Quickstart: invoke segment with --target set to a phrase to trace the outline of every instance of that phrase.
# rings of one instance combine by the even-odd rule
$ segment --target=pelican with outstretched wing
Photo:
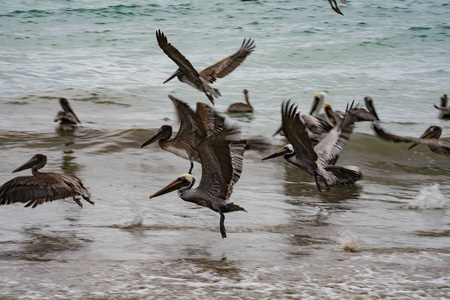
[[[315,177],[317,187],[320,191],[322,186],[330,187],[334,185],[351,184],[362,178],[362,175],[358,167],[353,166],[339,167],[330,164],[345,146],[352,133],[356,117],[352,112],[352,105],[347,109],[344,117],[341,122],[337,125],[314,147],[308,135],[305,125],[300,118],[300,113],[297,113],[297,106],[285,100],[282,104],[282,129],[290,143],[266,157],[262,159],[264,160],[283,155],[286,160],[291,163],[304,170]]]
[[[447,94],[443,94],[440,98],[441,99],[441,103],[440,107],[434,104],[434,107],[439,110],[438,114],[438,118],[441,119],[446,119],[446,120],[450,119],[450,106],[447,106],[448,100]]]
[[[192,173],[193,161],[200,162],[197,149],[200,142],[205,138],[213,133],[221,131],[225,128],[227,128],[226,132],[229,136],[238,134],[239,130],[235,127],[231,127],[225,124],[225,119],[214,111],[211,107],[206,104],[198,102],[196,112],[191,109],[188,104],[178,99],[171,95],[169,95],[176,109],[180,127],[175,137],[171,139],[172,133],[172,127],[168,125],[164,125],[151,137],[140,146],[142,148],[158,140],[160,148],[190,161],[190,169],[188,173]]]
[[[81,196],[85,200],[94,206],[94,202],[90,200],[90,195],[88,191],[84,186],[80,179],[74,175],[67,174],[38,172],[38,170],[46,165],[47,157],[38,153],[27,162],[12,172],[14,173],[31,168],[33,176],[23,176],[17,177],[7,182],[0,187],[0,205],[12,204],[17,202],[26,203],[25,207],[33,206],[32,208],[45,202],[72,197],[75,202],[81,207],[83,206],[80,200],[77,196]]]
[[[254,51],[255,45],[251,39],[244,40],[240,48],[237,52],[230,56],[205,69],[198,73],[187,58],[176,49],[173,45],[168,42],[167,38],[161,30],[156,30],[156,37],[160,47],[168,57],[174,61],[179,67],[164,83],[165,83],[176,77],[181,81],[190,85],[205,94],[214,106],[214,98],[220,97],[221,95],[218,89],[212,88],[210,84],[214,83],[217,79],[225,77],[227,75],[237,68],[245,59],[249,55]]]
[[[61,106],[63,110],[58,112],[54,120],[55,122],[59,122],[61,130],[70,130],[74,129],[77,125],[77,124],[81,124],[81,121],[80,121],[71,107],[67,99],[65,98],[60,98],[59,101]]]
[[[398,136],[387,132],[383,129],[381,127],[379,124],[373,123],[372,127],[377,135],[382,139],[397,142],[412,143],[408,148],[408,150],[420,144],[426,144],[431,151],[437,154],[445,156],[450,156],[450,141],[446,140],[441,140],[439,139],[441,135],[442,131],[441,127],[435,126],[430,126],[419,138],[407,137]]]
[[[235,142],[225,139],[223,134],[219,132],[204,138],[198,145],[198,153],[202,166],[202,176],[199,184],[197,188],[193,188],[196,180],[192,174],[183,174],[175,180],[159,191],[149,197],[152,198],[177,190],[179,196],[182,200],[194,203],[198,205],[206,207],[220,214],[220,230],[223,239],[227,236],[224,223],[225,217],[224,213],[245,210],[245,209],[229,201],[234,185],[239,179],[242,172],[245,143]]]

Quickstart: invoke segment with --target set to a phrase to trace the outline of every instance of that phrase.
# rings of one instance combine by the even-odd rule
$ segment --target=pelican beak
[[[365,97],[366,105],[369,111],[376,119],[376,120],[380,120],[376,112],[373,102],[372,98],[368,97]]]
[[[164,133],[164,131],[161,127],[155,134],[141,145],[141,149],[142,148],[154,142],[162,137]]]
[[[175,77],[179,75],[180,74],[180,70],[178,68],[177,71],[174,72],[168,79],[163,82],[163,84],[164,84],[171,80]]]
[[[429,128],[418,138],[421,139],[434,138],[433,131]],[[408,149],[409,150],[413,148],[419,144],[419,143],[414,142],[414,143],[409,146]]]
[[[188,180],[187,181],[184,177],[180,177],[178,178],[160,190],[149,197],[149,199],[177,190],[184,186],[186,186],[190,184]]]
[[[14,173],[31,168],[38,162],[38,160],[35,156],[28,161],[13,171],[11,172]]]
[[[76,120],[81,124],[81,121],[80,121],[71,107],[67,99],[65,98],[60,98],[60,103],[62,107],[65,112],[68,112],[72,113]]]
[[[271,136],[274,136],[282,132],[283,129],[281,125],[280,128]]]
[[[285,154],[290,152],[289,148],[283,147],[279,149],[274,152],[268,156],[262,159],[263,160],[265,160],[273,158],[284,155]]]

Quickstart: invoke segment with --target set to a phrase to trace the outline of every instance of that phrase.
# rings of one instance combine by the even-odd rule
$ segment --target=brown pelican
[[[439,108],[438,106],[434,104],[434,107],[439,110],[438,114],[438,118],[441,119],[450,119],[450,106],[447,107],[448,97],[447,99],[447,94],[443,94],[441,97],[441,105]]]
[[[328,0],[328,1],[330,4],[333,10],[337,13],[343,15],[343,13],[339,10],[336,0]],[[347,4],[347,1],[345,0],[340,0],[341,3],[346,4]]]
[[[60,98],[59,100],[60,104],[63,109],[63,111],[59,111],[55,117],[54,122],[60,121],[60,128],[64,130],[70,130],[75,128],[77,124],[81,124],[80,120],[78,118],[72,109],[67,99],[65,98]]]
[[[304,170],[315,177],[317,187],[320,191],[323,184],[327,187],[334,185],[350,184],[362,178],[362,175],[358,168],[353,166],[343,167],[333,166],[329,164],[343,148],[353,132],[354,123],[357,117],[352,113],[352,105],[346,110],[346,114],[342,121],[329,132],[327,136],[314,147],[307,133],[306,127],[301,120],[296,106],[288,101],[282,103],[282,126],[285,134],[290,143],[263,159],[264,160],[283,155],[286,160],[291,163]]]
[[[213,109],[206,104],[198,102],[196,113],[191,109],[188,104],[178,99],[171,95],[169,95],[176,109],[180,125],[178,132],[174,138],[171,138],[172,132],[172,127],[168,125],[164,125],[151,137],[141,145],[141,148],[158,140],[159,146],[163,149],[183,158],[187,159],[191,162],[189,173],[192,173],[193,161],[200,162],[199,156],[197,148],[199,143],[208,136],[225,128],[225,119],[217,114]],[[239,133],[236,127],[232,129],[226,127],[230,130],[223,131],[230,135]]]
[[[365,96],[364,100],[367,110],[363,108],[352,108],[353,112],[357,118],[356,122],[365,121],[378,121],[379,119],[374,106],[373,99],[369,96]],[[329,103],[324,103],[324,109],[325,113],[316,115],[316,117],[320,119],[325,121],[330,124],[335,124],[334,117],[330,117],[330,112],[333,111]],[[334,111],[336,119],[340,120],[345,116],[345,112],[338,110]]]
[[[94,206],[94,202],[90,200],[90,196],[88,191],[79,178],[73,175],[56,173],[42,173],[37,170],[45,166],[47,159],[46,155],[36,154],[27,162],[12,172],[15,173],[26,169],[31,168],[33,176],[25,176],[17,177],[7,182],[0,187],[0,205],[15,203],[17,202],[26,203],[25,207],[34,207],[45,202],[71,197],[82,208],[81,200],[75,196],[81,196],[85,200]]]
[[[430,126],[419,138],[405,137],[395,135],[388,133],[381,128],[378,124],[374,123],[373,122],[372,127],[377,135],[382,139],[389,140],[395,142],[399,142],[412,143],[408,148],[408,150],[420,144],[424,144],[428,145],[429,149],[433,152],[437,154],[446,156],[450,156],[450,141],[444,140],[440,140],[439,138],[441,135],[442,131],[441,127],[435,126]]]
[[[242,112],[240,113],[247,112],[253,112],[253,108],[249,102],[248,91],[249,90],[245,89],[243,91],[246,103],[234,103],[229,106],[227,110],[229,112]]]
[[[219,133],[215,133],[202,140],[198,146],[198,154],[202,163],[202,175],[198,188],[192,189],[196,179],[190,174],[183,174],[175,180],[159,191],[149,197],[150,199],[178,189],[178,195],[182,200],[190,202],[212,209],[220,214],[220,230],[223,238],[227,237],[224,222],[225,218],[224,213],[242,210],[246,211],[245,209],[229,201],[234,184],[239,180],[242,170],[245,147],[245,143],[238,143],[227,140]]]
[[[201,72],[197,72],[190,62],[172,45],[168,42],[167,38],[161,30],[156,30],[156,37],[160,47],[169,58],[173,60],[179,67],[176,72],[167,79],[164,83],[168,82],[176,76],[180,81],[188,84],[200,91],[205,93],[214,106],[214,97],[217,98],[221,95],[218,89],[212,88],[210,84],[214,83],[216,79],[225,77],[240,65],[248,55],[252,53],[255,47],[254,43],[250,38],[247,42],[246,38],[237,52],[230,56],[205,69]]]

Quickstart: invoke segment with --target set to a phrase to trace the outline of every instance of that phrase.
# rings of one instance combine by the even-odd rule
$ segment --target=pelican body
[[[193,188],[196,181],[195,177],[190,174],[183,174],[164,188],[150,196],[149,198],[153,198],[177,190],[179,196],[182,200],[206,207],[220,214],[220,231],[223,238],[227,237],[224,222],[225,218],[224,213],[245,210],[245,209],[229,201],[234,184],[239,180],[242,171],[243,159],[245,148],[245,143],[234,142],[224,139],[224,135],[219,132],[209,136],[202,140],[198,146],[198,152],[202,165],[202,176],[199,184],[197,188]]]
[[[433,106],[440,111],[438,113],[438,118],[441,119],[443,119],[450,120],[450,106],[447,106],[448,100],[447,94],[443,94],[441,97],[441,103],[440,107],[439,107],[435,105]]]
[[[174,61],[179,67],[164,83],[165,83],[176,77],[182,82],[186,83],[205,94],[214,106],[214,98],[219,98],[221,95],[218,89],[212,88],[210,84],[214,83],[219,78],[223,78],[239,66],[245,59],[249,55],[254,51],[255,46],[253,41],[244,39],[243,43],[238,51],[232,55],[212,65],[200,72],[197,72],[188,59],[184,56],[172,45],[168,42],[167,38],[161,30],[156,30],[156,37],[160,47],[168,57]]]
[[[175,137],[171,139],[172,133],[172,127],[168,125],[164,125],[151,137],[140,146],[142,148],[158,140],[160,148],[190,161],[190,167],[189,174],[192,170],[194,161],[200,163],[197,147],[202,140],[208,136],[216,132],[222,131],[225,127],[231,130],[224,131],[230,136],[238,133],[237,129],[225,126],[225,119],[219,115],[210,107],[206,104],[198,102],[196,112],[191,109],[188,104],[178,99],[171,95],[169,95],[176,109],[178,118],[180,123],[180,127]]]
[[[37,154],[27,162],[12,172],[15,173],[26,169],[31,168],[33,176],[25,176],[17,177],[7,182],[0,187],[0,205],[5,205],[18,202],[27,203],[25,207],[32,206],[32,209],[45,202],[72,197],[75,202],[82,208],[82,204],[77,196],[81,196],[85,200],[94,206],[94,202],[90,200],[90,194],[79,178],[73,175],[56,173],[42,173],[37,170],[45,166],[47,159],[46,155]]]
[[[59,101],[61,106],[63,110],[58,112],[54,120],[56,122],[60,122],[60,128],[63,130],[70,130],[74,129],[77,125],[82,123],[80,121],[71,107],[67,99],[65,98],[60,98]]]
[[[302,169],[315,177],[317,187],[320,192],[322,186],[328,187],[335,185],[351,184],[363,177],[358,168],[353,166],[342,167],[330,165],[330,164],[344,147],[352,133],[356,117],[352,112],[352,106],[348,108],[342,121],[336,126],[314,147],[309,137],[305,126],[301,120],[296,106],[288,101],[282,103],[282,127],[285,134],[290,143],[266,157],[262,159],[264,160],[283,155],[288,162]]]
[[[427,145],[430,150],[435,153],[441,155],[446,156],[450,156],[450,141],[444,140],[439,139],[441,135],[442,131],[441,127],[435,126],[430,126],[419,138],[405,137],[394,135],[389,133],[382,129],[380,125],[373,123],[372,127],[377,135],[381,138],[387,140],[395,142],[399,142],[412,143],[408,148],[408,150],[411,149],[419,144],[423,144]]]
[[[246,103],[234,103],[229,106],[227,110],[229,112],[245,113],[249,113],[253,112],[253,108],[249,102],[248,91],[249,90],[245,89],[243,91]]]

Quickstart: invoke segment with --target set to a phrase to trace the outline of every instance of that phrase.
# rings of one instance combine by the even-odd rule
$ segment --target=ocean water
[[[399,135],[420,136],[429,125],[442,126],[444,140],[450,138],[450,122],[436,118],[440,94],[449,93],[450,57],[449,1],[353,1],[339,5],[344,17],[331,10],[328,1],[111,1],[3,1],[0,10],[0,185],[16,176],[29,175],[29,171],[10,173],[38,152],[49,156],[44,170],[78,175],[91,192],[95,207],[86,203],[81,210],[72,200],[53,201],[32,209],[16,204],[0,207],[0,299],[250,299],[254,298],[327,299],[449,299],[450,290],[450,213],[449,182],[450,161],[420,145],[408,152],[406,144],[394,144],[376,138],[368,122],[358,123],[337,165],[358,165],[365,177],[354,185],[318,193],[313,178],[280,158],[262,162],[261,158],[288,142],[281,136],[271,137],[280,124],[280,104],[288,98],[307,114],[315,93],[321,90],[334,109],[344,110],[348,102],[362,103],[365,95],[372,96],[383,128]],[[230,199],[247,210],[226,215],[227,239],[220,238],[217,213],[180,200],[175,192],[151,200],[147,197],[189,169],[188,162],[153,145],[139,148],[163,123],[178,128],[173,106],[167,95],[171,94],[195,106],[195,102],[209,102],[205,95],[176,80],[162,84],[178,67],[160,50],[154,34],[159,28],[199,71],[238,50],[244,38],[253,38],[257,49],[234,72],[213,84],[223,94],[214,107],[232,123],[240,124],[243,137],[265,137],[268,150],[246,152],[242,176]],[[82,123],[74,132],[61,132],[52,120],[59,109],[58,98],[67,97]],[[231,103],[243,101],[242,89],[247,89],[255,112],[251,115],[231,115],[224,112]],[[200,168],[197,164],[193,174],[200,179]]]

